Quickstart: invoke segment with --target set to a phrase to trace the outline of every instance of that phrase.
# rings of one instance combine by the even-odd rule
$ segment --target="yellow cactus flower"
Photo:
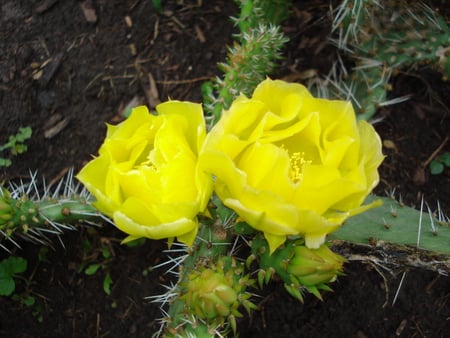
[[[154,239],[175,238],[189,245],[194,241],[198,227],[196,215],[205,209],[212,190],[211,177],[198,169],[197,157],[206,135],[206,130],[201,105],[189,102],[169,101],[156,106],[157,115],[150,114],[147,108],[143,106],[135,108],[128,119],[116,126],[108,125],[106,138],[99,150],[99,156],[90,161],[80,172],[77,177],[96,198],[95,207],[114,220],[116,226],[129,235],[125,241],[143,237]]]
[[[250,99],[242,95],[236,99],[207,136],[200,158],[202,167],[215,177],[215,190],[226,206],[231,208],[252,227],[263,232],[272,252],[283,243],[289,235],[303,235],[307,246],[311,248],[318,248],[324,241],[327,234],[337,229],[349,217],[365,210],[371,206],[360,206],[379,180],[377,169],[383,159],[380,138],[370,124],[364,121],[357,121],[350,102],[314,98],[303,85],[268,79],[258,85]]]

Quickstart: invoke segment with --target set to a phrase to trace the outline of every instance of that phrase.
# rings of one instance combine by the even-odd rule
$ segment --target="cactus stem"
[[[74,184],[73,169],[70,169],[64,177],[57,182],[56,187],[52,188],[53,184],[47,185],[44,181],[38,185],[36,172],[30,172],[30,180],[26,184],[22,179],[18,183],[10,182],[7,188],[0,188],[0,205],[1,209],[0,222],[0,230],[6,230],[0,232],[0,242],[7,241],[18,247],[18,243],[12,240],[11,237],[16,237],[35,242],[41,245],[51,245],[50,239],[47,235],[56,235],[61,243],[60,235],[66,230],[74,230],[75,226],[67,225],[77,221],[85,221],[89,224],[96,224],[91,221],[97,221],[103,218],[89,202],[90,196],[86,189],[82,189],[80,184]],[[0,247],[9,251],[1,242]]]

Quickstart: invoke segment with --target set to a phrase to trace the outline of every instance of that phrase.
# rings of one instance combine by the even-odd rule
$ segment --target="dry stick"
[[[446,144],[448,142],[449,138],[450,137],[446,136],[443,141],[429,157],[426,161],[422,163],[423,168],[424,167],[428,166],[431,162],[437,155],[442,149]]]

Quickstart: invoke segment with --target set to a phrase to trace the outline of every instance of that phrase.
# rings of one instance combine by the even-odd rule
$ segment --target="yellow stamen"
[[[310,160],[305,160],[305,153],[303,152],[295,152],[290,158],[290,166],[289,175],[291,179],[294,183],[299,183],[303,178],[303,165],[312,163],[312,161]]]

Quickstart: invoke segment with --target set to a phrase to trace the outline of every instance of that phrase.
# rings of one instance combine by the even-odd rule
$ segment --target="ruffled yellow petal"
[[[168,238],[170,242],[175,238],[189,245],[194,241],[198,228],[196,215],[204,211],[212,191],[211,176],[201,171],[198,162],[198,156],[206,135],[206,130],[201,105],[188,102],[170,101],[157,106],[158,115],[150,114],[146,107],[138,107],[133,110],[129,118],[116,126],[108,125],[107,136],[99,151],[99,156],[86,165],[77,176],[96,197],[95,207],[112,218],[118,227],[129,235],[125,241],[132,240],[141,237],[156,239]]]
[[[335,230],[350,216],[365,209],[360,205],[378,181],[377,169],[383,159],[379,137],[370,125],[365,122],[358,122],[350,102],[314,98],[303,85],[265,79],[255,90],[251,98],[240,96],[212,129],[205,141],[204,151],[200,155],[201,167],[215,177],[215,189],[218,196],[244,220],[251,226],[264,233],[272,252],[291,235],[302,235],[308,247],[319,247],[324,241],[327,234]]]

